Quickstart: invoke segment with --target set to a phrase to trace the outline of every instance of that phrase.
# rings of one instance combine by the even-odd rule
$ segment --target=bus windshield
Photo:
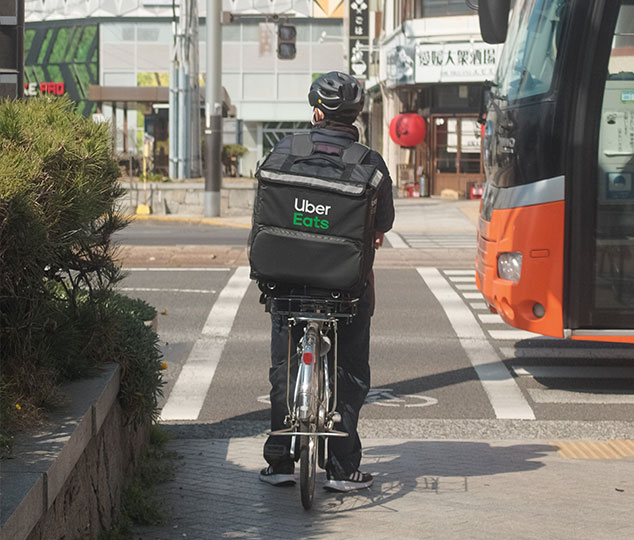
[[[548,93],[551,87],[559,47],[569,0],[524,0],[515,2],[515,4],[508,34],[511,38],[505,45],[497,73],[497,86],[496,93],[510,101]]]

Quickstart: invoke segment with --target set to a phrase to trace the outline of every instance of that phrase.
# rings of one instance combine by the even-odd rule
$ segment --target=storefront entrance
[[[431,119],[432,135],[432,149],[431,160],[432,184],[431,195],[441,195],[444,189],[450,189],[456,191],[462,196],[468,196],[468,191],[472,184],[484,182],[484,174],[481,156],[482,152],[482,140],[481,127],[475,116],[464,116],[432,115]]]

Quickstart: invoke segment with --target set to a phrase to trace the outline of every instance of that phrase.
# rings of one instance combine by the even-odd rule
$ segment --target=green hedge
[[[161,387],[161,362],[155,334],[142,322],[154,308],[118,295],[112,290],[122,276],[116,262],[112,235],[127,224],[116,212],[116,200],[124,193],[118,182],[119,170],[112,153],[110,127],[106,124],[97,124],[77,113],[68,99],[39,98],[26,101],[0,101],[0,329],[1,348],[0,402],[4,431],[39,417],[41,411],[59,402],[58,383],[91,374],[101,364],[108,361],[119,361],[123,367],[122,400],[132,421],[157,417],[156,403]]]

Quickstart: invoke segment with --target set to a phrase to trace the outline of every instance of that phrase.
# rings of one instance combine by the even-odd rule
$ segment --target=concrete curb
[[[146,221],[163,222],[184,223],[223,227],[248,229],[252,228],[250,224],[242,223],[230,218],[204,218],[192,217],[170,216],[148,215],[136,215],[124,215],[121,216],[136,221]]]
[[[105,419],[116,400],[119,388],[121,367],[117,364],[109,364],[99,376],[74,382],[62,387],[63,393],[74,396],[70,409],[51,415],[52,431],[25,434],[16,440],[14,448],[15,459],[3,461],[0,476],[0,490],[2,497],[0,503],[0,537],[15,540],[21,540],[27,537],[54,502],[92,438],[98,433]]]

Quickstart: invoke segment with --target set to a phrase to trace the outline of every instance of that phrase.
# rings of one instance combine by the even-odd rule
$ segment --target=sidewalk
[[[475,236],[480,201],[457,200],[445,200],[438,198],[420,198],[418,199],[395,199],[396,214],[393,231],[403,233],[464,232]],[[213,266],[218,267],[244,265],[248,265],[246,247],[214,245],[202,246],[136,246],[122,246],[120,250],[120,259],[124,265],[133,267],[144,266]],[[473,263],[473,255],[462,250],[388,249],[381,249],[376,254],[375,268],[388,267],[410,267],[432,264],[450,267]],[[190,216],[135,216],[134,220],[145,221],[186,223],[216,227],[225,227],[251,229],[251,214],[247,215],[212,218],[205,218]]]
[[[433,197],[434,198],[401,199],[394,199],[396,216],[393,230],[397,232],[435,230],[475,230],[479,209],[480,201],[462,200],[449,200]],[[136,221],[178,222],[214,226],[250,229],[251,225],[251,212],[244,215],[208,218],[190,215],[174,215],[162,216],[158,215],[136,216],[130,216]]]
[[[630,513],[634,507],[634,456],[615,459],[567,459],[558,454],[556,443],[541,442],[375,439],[364,440],[364,469],[375,475],[375,484],[369,489],[350,494],[332,494],[321,489],[326,474],[319,470],[313,508],[307,512],[301,507],[299,485],[289,488],[276,488],[258,481],[258,470],[263,466],[262,451],[263,437],[220,439],[180,439],[171,441],[168,447],[182,456],[175,480],[161,487],[161,496],[171,517],[167,526],[138,528],[133,538],[165,540],[179,538],[194,540],[230,538],[259,539],[415,540],[474,539],[626,540],[634,537],[634,521]]]

